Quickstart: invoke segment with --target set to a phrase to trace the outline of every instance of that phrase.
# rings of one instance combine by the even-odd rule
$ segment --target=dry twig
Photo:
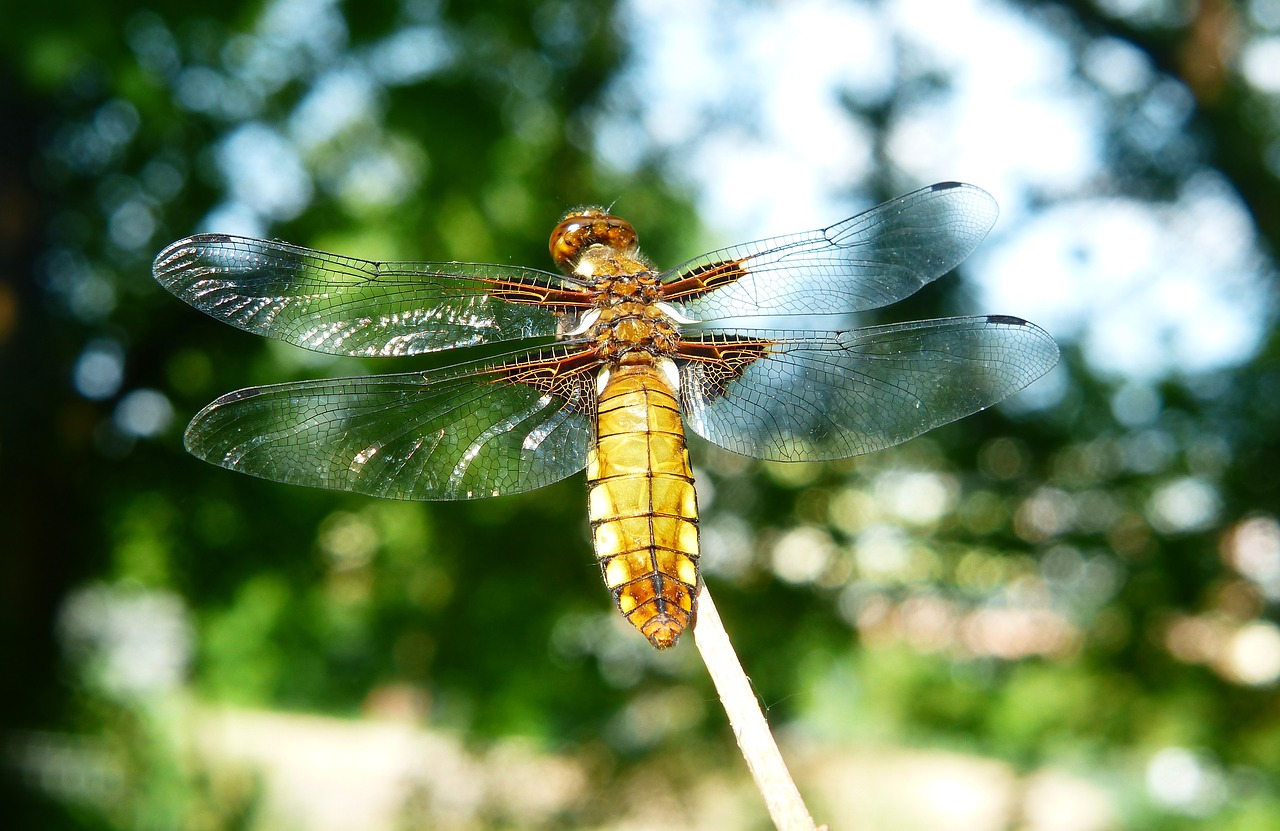
[[[730,642],[726,631],[704,582],[700,589],[697,602],[698,613],[694,633],[695,643],[707,667],[728,717],[741,751],[778,831],[823,831],[816,827],[787,769],[748,679]]]

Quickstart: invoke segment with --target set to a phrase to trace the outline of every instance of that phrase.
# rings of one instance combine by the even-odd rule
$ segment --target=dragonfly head
[[[578,208],[567,213],[553,231],[550,238],[549,247],[552,258],[558,267],[566,273],[572,273],[584,253],[593,246],[600,245],[609,249],[608,253],[634,257],[638,249],[638,237],[631,224],[598,208]]]

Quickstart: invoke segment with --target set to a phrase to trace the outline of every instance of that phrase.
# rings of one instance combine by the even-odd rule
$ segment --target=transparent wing
[[[308,381],[245,389],[225,395],[203,409],[186,429],[185,444],[193,455],[227,468],[274,481],[407,500],[456,500],[520,493],[563,479],[584,468],[593,433],[595,407],[594,374],[585,360],[576,370],[563,367],[573,358],[562,350],[540,353],[518,361],[459,366],[431,372]]]
[[[984,316],[905,323],[833,333],[744,332],[741,336],[717,336],[681,353],[700,355],[681,364],[682,396],[687,424],[699,435],[728,450],[761,459],[791,461],[832,459],[862,454],[889,447],[997,403],[1048,372],[1059,359],[1054,339],[1035,325],[1014,317]]]
[[[826,229],[758,241],[716,251],[687,262],[663,276],[664,296],[691,318],[702,321],[745,317],[856,313],[882,307],[901,300],[956,267],[981,242],[996,220],[999,210],[992,196],[975,186],[957,183],[941,183],[901,196]]]
[[[450,348],[556,334],[561,322],[573,318],[582,295],[555,275],[533,269],[465,263],[380,263],[329,254],[280,242],[216,234],[202,234],[175,242],[157,256],[152,273],[160,284],[193,307],[244,330],[321,352],[359,356],[410,355]]]

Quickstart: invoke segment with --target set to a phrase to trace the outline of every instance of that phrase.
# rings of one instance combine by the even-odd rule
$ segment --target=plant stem
[[[725,709],[740,749],[775,826],[780,831],[818,831],[787,768],[750,684],[704,583],[699,590],[694,639]]]

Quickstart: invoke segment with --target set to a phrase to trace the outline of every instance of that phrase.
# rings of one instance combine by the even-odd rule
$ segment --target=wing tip
[[[157,256],[157,260],[174,251],[202,244],[221,244],[235,241],[242,238],[227,233],[197,233],[179,239],[165,246]]]
[[[168,244],[157,254],[152,264],[152,277],[160,284],[174,293],[178,293],[176,286],[182,284],[182,277],[200,257],[199,247],[206,245],[221,245],[232,243],[241,238],[226,233],[201,233],[188,236]]]
[[[995,325],[1025,329],[1040,346],[1045,348],[1044,359],[1036,366],[1037,372],[1033,379],[1037,379],[1046,374],[1057,365],[1061,358],[1061,351],[1055,339],[1046,331],[1034,323],[1016,316],[997,314],[984,315],[985,322]]]
[[[968,183],[956,181],[944,181],[923,188],[924,193],[937,194],[949,191],[963,191],[987,204],[987,209],[991,214],[989,219],[990,225],[994,225],[999,213],[998,203],[990,193],[981,187]]]
[[[202,408],[191,420],[184,433],[184,447],[194,455],[212,461],[203,450],[207,443],[204,438],[209,432],[207,422],[226,406],[257,397],[264,393],[265,387],[255,386],[231,391],[220,396]]]

